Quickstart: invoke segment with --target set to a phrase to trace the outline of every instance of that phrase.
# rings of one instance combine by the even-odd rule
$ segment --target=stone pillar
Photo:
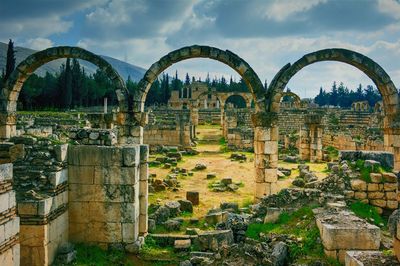
[[[204,109],[207,109],[207,99],[204,99]]]
[[[323,129],[321,125],[321,121],[322,117],[319,115],[314,114],[310,114],[305,117],[305,125],[301,127],[300,132],[300,149],[299,147],[300,158],[303,160],[308,160],[314,162],[321,161],[323,157],[322,146],[322,135]]]
[[[300,128],[299,137],[299,143],[300,141],[299,150],[299,155],[301,160],[309,160],[310,158],[310,142],[311,144],[310,135],[309,125],[304,125]]]
[[[394,157],[394,171],[400,171],[400,128],[384,128],[384,145],[385,151],[393,153]]]
[[[19,241],[20,225],[19,217],[17,217],[15,192],[12,187],[13,173],[13,166],[10,162],[6,164],[0,164],[0,265],[5,265],[16,266],[20,265],[20,246]],[[30,237],[34,239],[34,236]]]
[[[139,210],[140,208],[139,217],[139,236],[146,236],[148,232],[148,162],[149,150],[148,145],[140,145],[140,168],[139,191]]]
[[[278,192],[277,181],[278,153],[278,140],[279,136],[277,123],[278,121],[276,113],[259,112],[252,115],[252,120],[254,127],[254,146],[256,175],[255,179],[256,183],[255,201],[260,201],[261,198]]]
[[[99,146],[91,145],[70,145],[68,151],[69,173],[69,237],[71,242],[78,242],[95,244],[105,249],[116,244],[122,244],[129,251],[131,246],[138,240],[139,232],[140,203],[139,199],[140,161],[140,145]]]
[[[14,113],[1,113],[0,116],[0,139],[8,139],[16,135],[16,114]]]

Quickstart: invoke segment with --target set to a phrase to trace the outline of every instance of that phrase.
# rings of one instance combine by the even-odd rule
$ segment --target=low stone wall
[[[198,123],[202,125],[205,124],[214,124],[219,125],[221,122],[221,110],[219,109],[199,109],[198,114]]]
[[[160,109],[153,109],[149,114],[149,123],[143,128],[143,143],[149,144],[152,147],[157,146],[170,145],[179,146],[183,148],[191,147],[194,131],[194,126],[193,124],[190,110],[182,110]]]
[[[117,139],[118,134],[117,130],[107,129],[86,129],[74,128],[70,130],[69,135],[69,139],[77,143],[75,144],[88,145],[101,145],[110,146],[114,145],[118,143],[118,137]]]
[[[363,180],[359,179],[351,180],[351,185],[352,191],[348,191],[345,196],[349,199],[355,199],[370,205],[375,206],[379,213],[383,213],[385,210],[389,213],[398,208],[397,193],[397,178],[395,174],[391,173],[370,173],[371,182],[367,182]]]
[[[19,219],[16,214],[16,202],[15,193],[12,189],[13,169],[12,164],[0,164],[0,265],[12,265],[16,266],[20,265],[20,256],[19,233]]]

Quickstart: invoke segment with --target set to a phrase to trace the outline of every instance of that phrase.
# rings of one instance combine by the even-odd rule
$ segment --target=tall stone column
[[[118,127],[118,140],[120,144],[143,144],[143,127],[148,123],[148,117],[147,113],[143,112],[119,112],[116,119],[116,123]]]
[[[321,125],[321,121],[322,117],[316,114],[310,114],[305,117],[305,126],[301,127],[300,134],[300,147],[299,151],[301,160],[309,160],[313,162],[321,161],[323,157],[322,146],[322,137],[323,129]]]
[[[278,192],[277,180],[278,154],[278,140],[279,136],[277,123],[278,119],[276,113],[258,112],[252,115],[252,120],[254,127],[254,142],[255,164],[256,174],[255,178],[256,184],[255,197],[255,201],[260,201],[261,198]]]
[[[139,169],[140,173],[139,186],[139,234],[141,236],[146,236],[148,232],[148,156],[149,154],[148,145],[140,145],[140,162]]]

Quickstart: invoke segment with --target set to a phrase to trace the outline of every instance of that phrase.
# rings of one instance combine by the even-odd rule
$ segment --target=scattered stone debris
[[[196,163],[196,164],[193,170],[195,171],[199,171],[207,169],[207,168],[206,164],[202,163]]]
[[[187,191],[186,194],[186,199],[190,201],[194,205],[199,205],[199,192],[197,191]]]
[[[223,192],[228,191],[233,192],[237,191],[242,184],[241,182],[235,183],[233,183],[232,178],[228,177],[226,178],[224,178],[218,181],[215,181],[209,184],[209,188],[210,188],[212,192]]]
[[[233,161],[238,161],[243,162],[247,161],[247,156],[245,154],[239,153],[232,153],[229,158]]]

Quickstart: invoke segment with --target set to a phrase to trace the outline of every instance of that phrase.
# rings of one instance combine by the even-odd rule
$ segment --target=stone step
[[[353,250],[378,250],[380,246],[381,235],[380,234],[380,228],[374,225],[370,224],[364,220],[356,216],[351,211],[338,209],[318,209],[314,211],[316,218],[316,223],[319,229],[325,252],[327,256],[337,259],[344,264],[346,251]]]
[[[382,253],[384,252],[378,251],[348,251],[346,252],[345,261],[345,266],[362,266],[366,265],[383,266],[400,266],[400,263],[394,255],[389,256]]]

